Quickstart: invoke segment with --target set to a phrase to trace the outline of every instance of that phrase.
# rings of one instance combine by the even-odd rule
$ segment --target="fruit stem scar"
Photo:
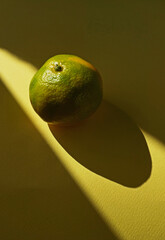
[[[55,65],[55,71],[62,71],[62,66],[60,66],[57,62]]]

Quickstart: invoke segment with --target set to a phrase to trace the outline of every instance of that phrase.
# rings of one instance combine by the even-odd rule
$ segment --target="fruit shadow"
[[[61,127],[49,124],[50,131],[66,151],[76,160],[81,164],[90,170],[108,179],[128,187],[137,187],[144,183],[149,177],[151,173],[151,158],[146,141],[142,133],[136,124],[122,111],[116,107],[105,101],[103,101],[100,107],[94,115],[78,125],[67,127]]]

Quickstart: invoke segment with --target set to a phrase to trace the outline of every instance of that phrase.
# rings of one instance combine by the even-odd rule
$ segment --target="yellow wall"
[[[5,50],[0,49],[0,76],[3,83],[11,93],[56,155],[51,155],[49,148],[43,150],[42,159],[43,164],[47,164],[44,157],[46,152],[50,154],[49,158],[59,160],[83,192],[85,198],[86,219],[90,216],[88,223],[95,221],[96,228],[87,228],[88,224],[84,227],[86,234],[82,239],[100,239],[102,233],[102,239],[136,240],[143,239],[152,240],[165,238],[165,225],[163,216],[165,193],[164,183],[165,177],[165,164],[164,160],[165,152],[164,144],[165,138],[164,90],[165,86],[164,79],[164,59],[165,53],[164,42],[165,36],[164,27],[165,17],[164,12],[165,6],[163,1],[108,1],[59,2],[51,1],[21,1],[17,0],[10,4],[2,0],[0,17],[1,35],[0,45],[13,53],[11,54]],[[82,126],[59,130],[49,127],[37,117],[30,105],[28,97],[28,90],[29,82],[36,70],[33,66],[39,67],[48,57],[60,53],[70,53],[78,55],[92,62],[101,72],[104,82],[104,100],[100,108],[93,117]],[[47,180],[41,179],[32,181],[30,176],[32,165],[28,164],[26,169],[22,164],[22,172],[17,180],[14,175],[7,174],[11,165],[10,158],[6,157],[9,163],[5,168],[1,183],[3,189],[11,188],[13,192],[17,184],[27,189],[43,188],[44,183],[47,190],[54,180],[52,166],[46,172]],[[63,224],[64,235],[59,235],[62,240],[69,231],[71,237],[74,231],[67,228],[69,211],[58,224]],[[75,224],[76,234],[79,235],[83,228],[79,229],[84,223],[83,219],[80,224]],[[39,158],[32,158],[36,160],[32,175],[33,180],[39,163]],[[41,230],[26,230],[28,234],[44,232],[40,223]],[[79,209],[81,205],[80,197],[72,203]],[[52,236],[58,231],[53,230],[53,223],[45,225],[51,229]],[[35,213],[35,218],[40,218],[42,206]],[[27,152],[30,156],[31,151],[36,152],[32,144]],[[15,205],[20,212],[20,207],[9,202],[12,212]],[[17,55],[34,65],[31,65],[17,58]],[[42,194],[42,190],[34,196],[37,200]],[[63,180],[59,174],[57,188]],[[8,98],[7,91],[3,109],[7,106],[6,102]],[[80,219],[81,212],[73,215]],[[14,233],[19,232],[18,224]],[[46,214],[49,221],[52,215]],[[12,128],[8,128],[13,135],[17,133],[12,132]],[[25,145],[22,138],[22,150]],[[42,165],[43,174],[45,174],[45,169]],[[51,180],[48,176],[51,169]],[[25,227],[21,227],[22,235]],[[2,85],[2,92],[6,91]],[[23,156],[19,156],[20,163]],[[76,194],[80,194],[77,187]],[[44,202],[43,209],[47,209]],[[4,148],[3,154],[5,155],[6,148]],[[15,150],[8,149],[9,153]],[[57,198],[54,192],[53,199]],[[31,211],[30,218],[34,217]],[[20,214],[25,214],[24,209]],[[40,174],[35,178],[41,178]],[[29,229],[30,224],[26,223]],[[23,124],[21,119],[19,124]],[[36,139],[36,144],[40,141]],[[26,218],[22,218],[25,223]],[[93,230],[97,229],[98,233]],[[14,146],[18,149],[18,145]]]

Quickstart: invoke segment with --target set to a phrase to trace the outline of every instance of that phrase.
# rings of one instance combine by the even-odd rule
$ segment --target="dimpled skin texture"
[[[102,81],[100,76],[98,72],[91,64],[80,58],[76,56],[72,55],[68,55],[60,54],[62,55],[57,55],[49,59],[36,73],[31,81],[29,91],[31,104],[38,115],[45,121],[49,123],[63,125],[69,125],[88,117],[95,112],[101,102],[102,98]]]

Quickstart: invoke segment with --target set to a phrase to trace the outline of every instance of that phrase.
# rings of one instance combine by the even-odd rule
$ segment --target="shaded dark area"
[[[154,137],[165,143],[165,129],[164,125],[165,119],[165,95],[164,91],[165,87],[165,40],[165,30],[164,26],[165,18],[165,1],[157,0],[150,1],[146,0],[142,1],[137,0],[133,1],[125,0],[127,1],[111,1],[107,5],[106,1],[96,1],[95,6],[91,14],[92,4],[90,0],[88,8],[89,12],[88,18],[90,30],[87,35],[87,41],[90,46],[90,56],[92,61],[96,59],[102,74],[104,81],[104,92],[105,96],[109,101],[125,111],[147,132]]]
[[[90,118],[76,126],[68,127],[60,127],[53,125],[49,125],[49,127],[54,136],[69,154],[84,166],[98,174],[123,185],[130,187],[137,187],[145,182],[149,178],[151,171],[151,157],[144,137],[136,124],[123,112],[114,106],[105,101],[103,101],[102,105],[96,113]]]
[[[52,240],[56,239],[61,240],[66,240],[70,239],[77,240],[89,240],[94,239],[115,240],[119,239],[103,221],[76,184],[63,167],[58,159],[50,149],[24,113],[0,81],[0,101],[1,105],[0,124],[0,131],[1,135],[0,144],[0,238],[4,240],[16,240],[20,239],[27,240],[43,240],[47,239]]]
[[[11,1],[1,0],[0,7],[0,29],[1,33],[0,42],[0,47],[5,48],[20,57],[39,67],[50,57],[54,55],[63,53],[74,54],[92,62],[95,66],[99,68],[104,80],[104,92],[107,99],[131,115],[141,127],[165,143],[165,130],[164,126],[165,118],[165,99],[164,95],[165,83],[164,79],[165,73],[164,63],[165,49],[165,32],[164,28],[165,16],[164,12],[165,6],[165,2],[158,0],[133,1],[129,0],[123,1],[91,1],[85,0],[81,1],[69,0],[71,1],[37,0],[19,0]]]
[[[85,28],[84,24],[87,18],[86,15],[86,0],[82,1],[70,0],[71,1],[37,0],[19,0],[11,1],[1,0],[0,5],[0,25],[1,33],[0,46],[12,52],[16,55],[38,67],[39,67],[49,58],[57,54],[62,54],[62,53],[79,55],[83,57],[88,57],[83,53],[85,47],[84,43],[85,37],[84,32]]]

